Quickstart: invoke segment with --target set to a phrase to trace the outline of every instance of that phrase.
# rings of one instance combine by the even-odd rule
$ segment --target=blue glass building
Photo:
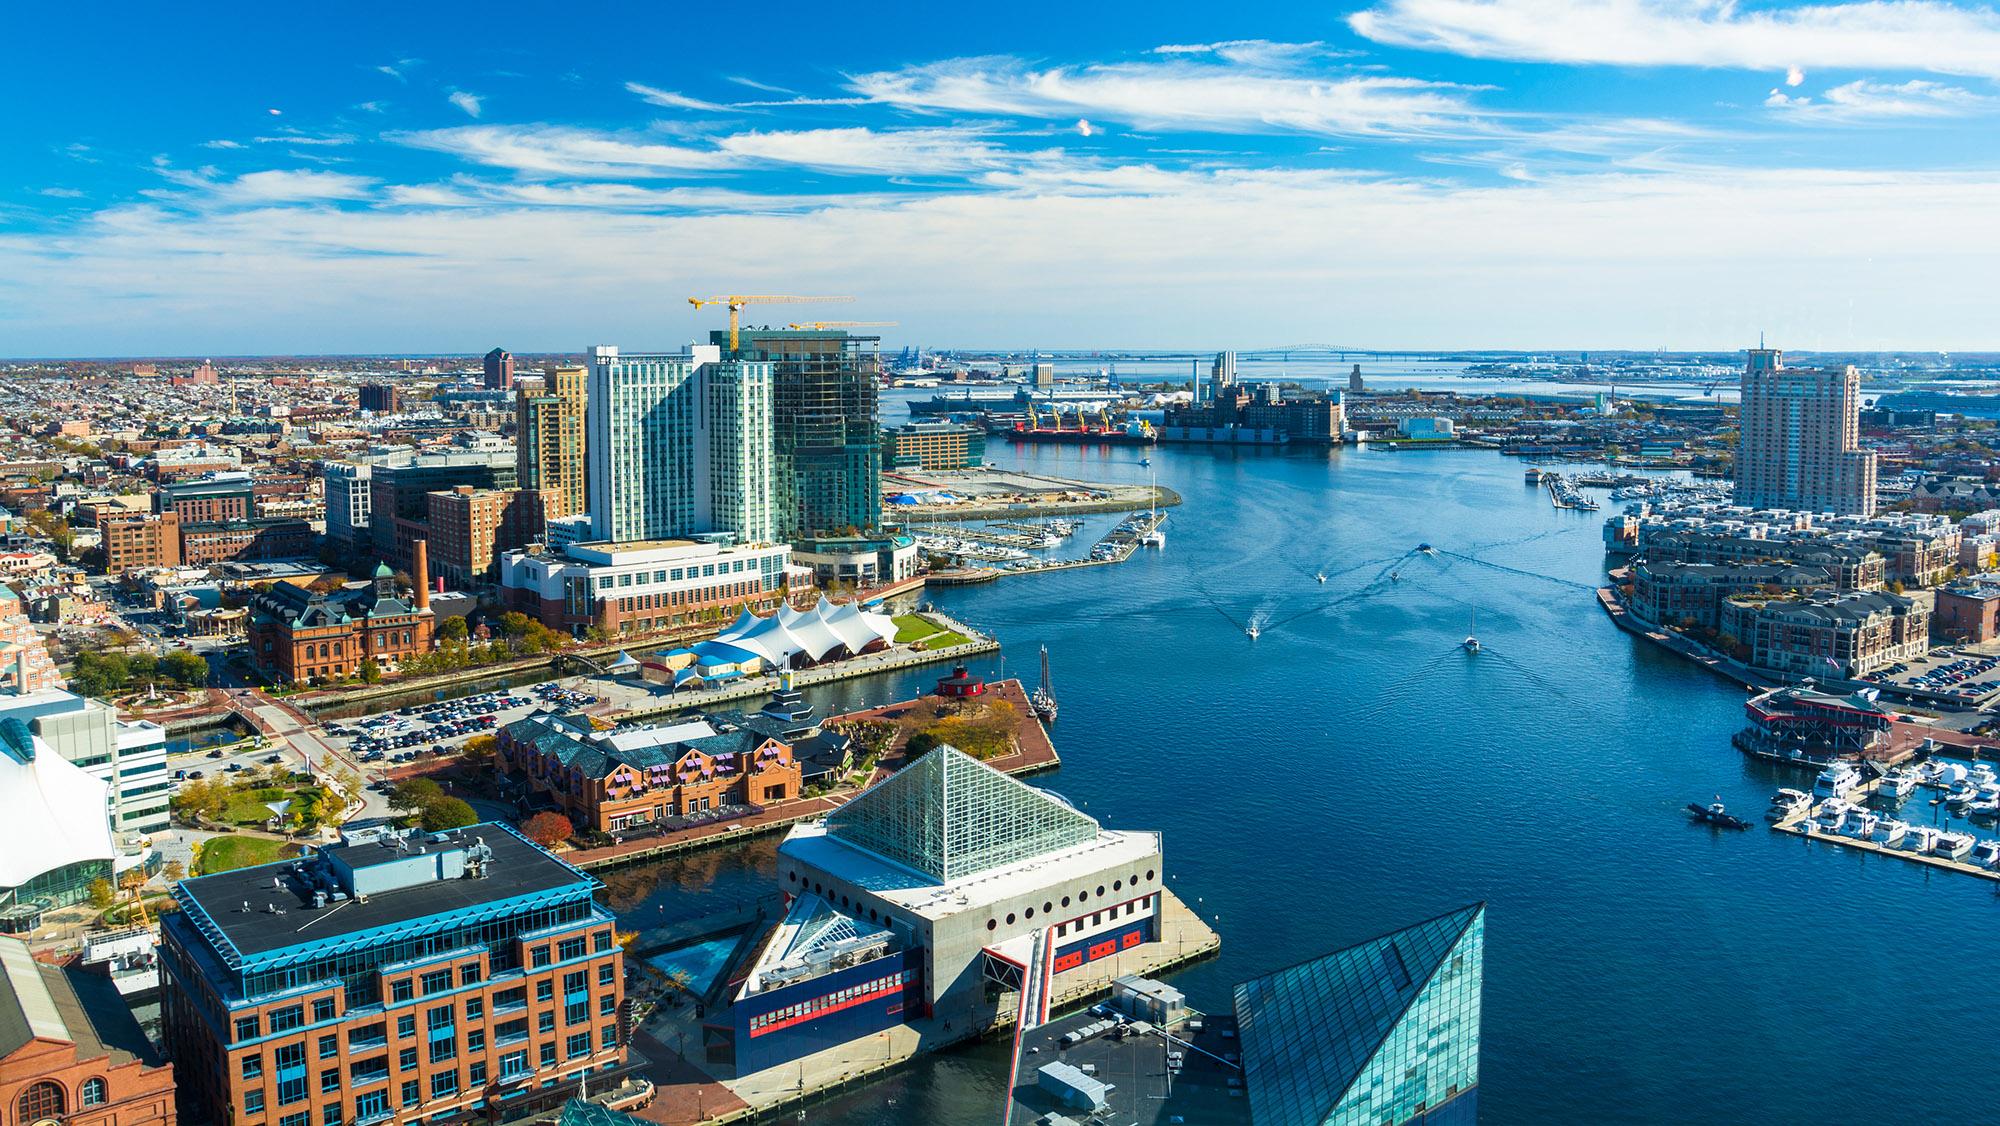
[[[1239,985],[1234,993],[1245,1079],[1256,1126],[1470,1126],[1475,1121],[1485,906],[1482,902]]]

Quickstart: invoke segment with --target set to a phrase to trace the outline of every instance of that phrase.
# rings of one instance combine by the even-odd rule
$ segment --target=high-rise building
[[[394,568],[410,570],[414,559],[412,544],[427,535],[429,512],[428,493],[467,485],[480,489],[516,489],[516,452],[511,445],[497,444],[406,456],[375,463],[370,470],[370,536],[375,557]]]
[[[539,539],[544,521],[540,495],[524,490],[477,489],[461,485],[455,489],[427,494],[429,540],[435,552],[436,573],[462,588],[496,580],[501,553]]]
[[[183,1100],[198,1122],[316,1126],[513,1121],[556,1110],[586,1080],[593,1095],[616,1091],[629,1067],[623,1025],[623,955],[610,913],[594,901],[598,881],[541,849],[503,823],[486,823],[443,834],[381,828],[346,831],[339,844],[318,846],[300,858],[183,880],[177,895],[182,909],[162,919],[160,943],[162,1032]]]
[[[394,384],[382,383],[363,384],[359,389],[358,404],[361,410],[384,414],[394,413],[398,410],[399,402],[398,389]]]
[[[772,438],[777,535],[787,540],[880,527],[881,514],[882,437],[878,422],[879,375],[878,336],[855,336],[836,330],[755,330],[742,332],[738,358],[772,362]],[[711,342],[722,344],[728,334],[718,331]]]
[[[326,538],[343,551],[351,553],[359,552],[370,543],[372,465],[366,463],[324,462],[322,468]]]
[[[587,512],[586,429],[588,369],[577,365],[553,366],[544,377],[523,377],[517,382],[516,437],[518,487],[541,492],[547,517],[558,518]]]
[[[1232,351],[1225,351],[1216,354],[1212,364],[1208,399],[1220,401],[1235,384],[1237,378],[1236,361],[1236,353]]]
[[[162,484],[155,494],[155,512],[174,512],[183,523],[238,521],[248,520],[258,516],[255,493],[255,482],[247,471],[209,473],[203,477]]]
[[[1785,368],[1779,349],[1751,349],[1741,383],[1741,430],[1735,468],[1735,499],[1740,505],[1870,516],[1875,510],[1876,461],[1874,452],[1859,447],[1859,372],[1851,364],[1840,369]]]
[[[514,358],[511,353],[496,347],[486,354],[483,360],[483,374],[482,385],[489,390],[503,390],[511,388],[514,381]]]
[[[176,512],[170,510],[162,513],[123,513],[103,516],[99,522],[107,576],[121,576],[134,569],[178,566],[180,562],[180,518]]]
[[[1343,1126],[1472,1126],[1476,1121],[1485,905],[1476,903],[1404,929],[1237,985],[1234,999],[1245,1084],[1254,1122]]]
[[[620,354],[615,346],[595,346],[590,351],[586,449],[593,538],[618,543],[727,532],[743,543],[768,543],[776,540],[771,417],[772,363],[763,360],[725,359],[712,344],[677,354]]]

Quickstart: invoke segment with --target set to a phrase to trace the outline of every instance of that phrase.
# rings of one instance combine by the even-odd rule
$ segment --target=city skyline
[[[855,294],[850,316],[898,320],[887,345],[1195,347],[1215,338],[1413,348],[1731,348],[1764,329],[1796,351],[1992,348],[1979,319],[1996,294],[1979,261],[2000,247],[2000,226],[1986,208],[2000,177],[1977,144],[1999,108],[2000,13],[1965,3],[1809,4],[1747,10],[1692,0],[1553,5],[1530,0],[1383,0],[1330,10],[1289,7],[1223,17],[1195,6],[1034,10],[951,43],[917,8],[886,7],[862,25],[802,10],[767,20],[754,52],[694,51],[683,64],[583,53],[519,12],[428,11],[380,25],[363,16],[328,27],[130,13],[116,35],[95,35],[87,84],[51,51],[24,59],[18,88],[62,91],[2,125],[19,170],[0,210],[0,355],[480,352],[497,338],[526,353],[612,338],[651,350],[703,338],[720,318],[686,308],[684,296],[725,290]],[[728,15],[600,8],[576,18],[629,39],[732,43]],[[80,30],[62,14],[10,13],[18,41],[70,42]]]

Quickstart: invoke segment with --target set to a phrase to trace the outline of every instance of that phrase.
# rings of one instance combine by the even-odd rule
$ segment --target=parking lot
[[[538,711],[571,711],[597,703],[594,694],[554,681],[524,687],[406,707],[357,719],[323,723],[326,740],[343,749],[363,765],[401,765],[429,756],[457,753],[465,741],[477,735],[495,733],[500,727]]]
[[[1915,661],[1894,665],[1869,679],[1889,690],[1958,707],[1984,706],[2000,694],[2000,656],[1950,649],[1938,649]]]

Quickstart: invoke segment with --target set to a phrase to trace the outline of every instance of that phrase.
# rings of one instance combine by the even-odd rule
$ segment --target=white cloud
[[[476,163],[532,174],[587,178],[666,175],[681,172],[721,169],[736,162],[717,152],[653,143],[627,136],[552,125],[496,126],[465,126],[427,131],[387,134],[389,140],[412,147],[448,153]]]
[[[1395,77],[1347,75],[1323,78],[1174,59],[1155,62],[1036,68],[1010,57],[954,60],[856,76],[850,80],[855,91],[874,101],[918,111],[948,111],[1048,118],[1076,114],[1125,122],[1139,128],[1223,132],[1295,131],[1318,134],[1433,135],[1471,131],[1476,112],[1459,87]]]
[[[69,199],[82,198],[85,193],[76,189],[60,187],[48,187],[40,190],[39,194],[47,197]]]
[[[410,207],[494,208],[545,207],[606,211],[679,212],[695,211],[746,214],[781,213],[837,206],[884,205],[892,198],[881,194],[812,195],[765,194],[718,188],[656,188],[620,183],[496,183],[460,175],[448,184],[393,186],[385,193],[391,204]]]
[[[1794,66],[1788,68],[1785,77],[1785,85],[1793,87],[1799,86],[1804,82],[1805,74],[1801,68]]]
[[[1936,0],[1870,0],[1780,8],[1752,8],[1727,0],[1387,0],[1348,18],[1355,32],[1377,42],[1477,57],[1640,66],[1669,65],[1765,70],[1776,67],[1867,68],[2000,77],[2000,14],[1989,8],[1961,6]]]
[[[1322,42],[1293,43],[1256,39],[1244,39],[1197,44],[1169,44],[1153,48],[1152,53],[1173,56],[1212,56],[1233,63],[1250,66],[1275,66],[1292,64],[1310,57],[1340,54],[1329,50]]]
[[[691,330],[662,323],[658,293],[696,292],[711,264],[700,248],[727,245],[745,288],[857,293],[857,316],[899,320],[908,339],[1069,347],[1131,341],[1157,347],[1213,347],[1216,331],[1248,344],[1329,337],[1362,346],[1487,347],[1739,346],[1765,325],[1795,347],[1977,348],[2000,284],[1988,265],[2000,251],[2000,174],[1853,173],[1807,169],[1701,169],[1669,174],[1560,177],[1491,186],[1294,171],[1189,173],[1140,168],[1093,171],[1084,187],[1039,169],[990,174],[1006,186],[890,200],[873,197],[781,214],[647,214],[585,206],[426,206],[420,197],[392,208],[276,205],[188,210],[146,205],[111,208],[62,235],[0,233],[0,355],[184,351],[227,330],[239,351],[445,351],[502,331],[532,347],[573,347],[583,339],[669,347]],[[1787,285],[1770,287],[1768,262],[1788,263]],[[601,200],[639,188],[590,185]],[[950,271],[911,270],[910,262],[951,262]]]
[[[407,82],[407,80],[400,70],[392,65],[378,65],[375,69],[380,73],[390,77],[400,82]]]
[[[219,150],[239,150],[245,147],[241,142],[228,139],[217,139],[204,142],[201,147]]]
[[[705,101],[635,82],[626,82],[625,89],[650,104],[662,107],[688,109],[702,111],[727,111],[730,107],[717,103]]]
[[[266,136],[259,136],[253,139],[259,144],[285,144],[303,146],[323,146],[328,147],[349,145],[354,143],[355,137],[348,134],[312,135],[288,127],[280,135]],[[231,142],[227,144],[212,144],[212,147],[242,147]]]
[[[472,126],[388,135],[388,139],[417,148],[450,153],[476,163],[542,176],[581,178],[657,177],[767,165],[806,167],[830,172],[929,175],[962,172],[1060,156],[1059,152],[1020,153],[1001,147],[979,130],[950,128],[879,131],[863,128],[787,131],[751,131],[716,137],[708,148],[663,144],[630,135],[606,134],[559,126],[494,126]]]
[[[1084,137],[1089,137],[1094,135],[1098,130],[1087,119],[1079,118],[1074,127],[1078,134]]]
[[[1809,96],[1788,97],[1774,89],[1765,103],[1769,107],[1787,110],[1795,120],[1820,121],[1852,121],[1877,119],[1947,118],[1993,113],[2000,108],[2000,100],[1958,87],[1917,79],[1897,84],[1858,80],[1826,90],[1817,100]]]
[[[482,97],[463,91],[454,91],[448,95],[448,101],[471,117],[478,118],[482,111]]]
[[[177,170],[157,161],[155,171],[185,191],[145,193],[161,199],[198,206],[258,206],[280,204],[306,204],[369,199],[376,180],[343,173],[304,169],[257,171],[228,179],[213,168],[190,171]]]
[[[274,116],[281,116],[283,112],[281,109],[275,108],[267,108],[267,114]]]

